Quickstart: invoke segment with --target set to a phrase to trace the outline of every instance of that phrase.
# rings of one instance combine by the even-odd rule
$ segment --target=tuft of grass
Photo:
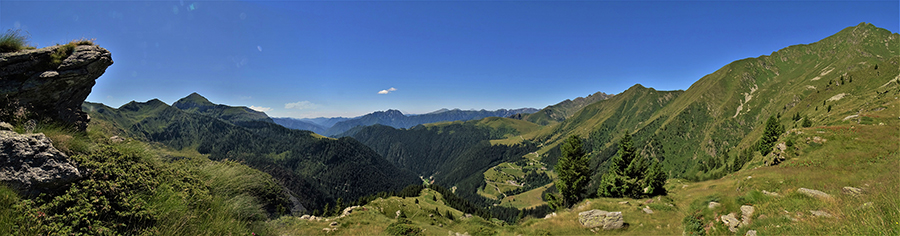
[[[51,55],[51,65],[56,66],[60,65],[66,58],[75,52],[75,48],[77,45],[73,42],[71,42],[64,45],[62,45],[54,51]]]
[[[33,49],[33,47],[27,46],[28,36],[22,33],[20,29],[14,30],[10,29],[5,33],[0,36],[0,53],[14,52],[26,49]]]

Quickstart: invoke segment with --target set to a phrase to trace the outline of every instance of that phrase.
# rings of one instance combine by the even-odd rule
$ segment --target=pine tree
[[[589,181],[590,169],[588,166],[589,160],[583,149],[583,144],[581,140],[576,134],[568,138],[561,148],[562,155],[555,168],[559,176],[556,186],[562,196],[563,205],[567,207],[570,206],[578,201],[583,190]]]
[[[758,149],[763,156],[767,155],[771,150],[778,138],[784,132],[784,128],[773,115],[767,121],[765,125],[765,129],[763,135],[758,142]]]
[[[662,195],[667,193],[664,187],[667,177],[667,173],[663,172],[659,163],[654,160],[653,163],[648,169],[647,173],[644,177],[645,189],[644,193],[651,196],[656,195]]]
[[[621,197],[625,196],[629,197],[636,198],[661,194],[665,194],[664,186],[667,176],[661,169],[661,166],[654,159],[642,157],[638,154],[630,135],[627,131],[619,143],[619,153],[610,159],[610,166],[607,173],[602,176],[598,189],[597,194],[604,197]]]

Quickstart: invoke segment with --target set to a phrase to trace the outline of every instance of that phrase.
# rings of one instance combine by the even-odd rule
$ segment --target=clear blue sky
[[[733,61],[768,54],[787,46],[814,42],[864,21],[897,33],[900,23],[900,3],[896,1],[861,2],[857,1],[721,1],[548,1],[526,2],[500,1],[343,1],[339,2],[287,1],[4,1],[0,1],[0,29],[22,29],[30,34],[32,44],[41,48],[79,38],[94,38],[96,43],[112,52],[114,63],[99,80],[87,100],[117,107],[132,100],[141,101],[158,98],[169,104],[195,91],[218,103],[255,107],[277,117],[357,116],[377,110],[398,109],[406,113],[424,113],[442,108],[485,109],[540,107],[596,92],[619,93],[637,83],[660,90],[686,89],[696,80]]]

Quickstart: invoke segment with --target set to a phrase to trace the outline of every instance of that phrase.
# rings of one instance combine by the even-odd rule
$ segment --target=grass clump
[[[34,49],[34,47],[27,45],[28,37],[27,35],[23,34],[21,30],[13,30],[9,29],[6,33],[0,35],[0,53],[14,52],[26,49]]]

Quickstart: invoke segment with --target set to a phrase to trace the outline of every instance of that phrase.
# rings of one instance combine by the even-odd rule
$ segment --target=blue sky
[[[442,108],[483,109],[542,107],[595,92],[618,93],[637,83],[660,90],[687,89],[693,82],[733,61],[767,54],[790,45],[813,43],[846,28],[865,21],[897,33],[900,28],[900,3],[896,1],[533,1],[349,1],[331,2],[305,1],[4,1],[0,1],[0,29],[24,29],[30,36],[32,45],[42,47],[86,37],[112,52],[114,63],[99,80],[87,100],[117,107],[132,100],[141,101],[157,98],[169,103],[196,91],[214,102],[256,108],[276,117],[356,116],[378,110],[398,109],[408,114],[425,113]]]

